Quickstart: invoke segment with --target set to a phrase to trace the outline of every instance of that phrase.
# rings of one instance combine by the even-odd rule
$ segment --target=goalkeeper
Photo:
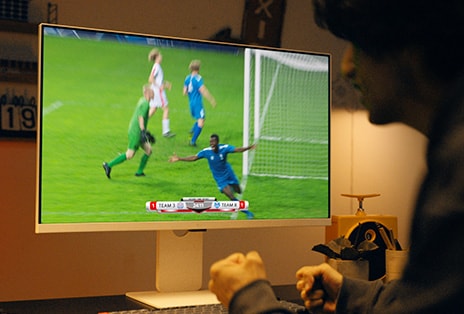
[[[150,84],[143,85],[143,95],[138,102],[135,110],[129,124],[128,136],[129,142],[127,150],[125,154],[121,154],[109,162],[104,162],[103,166],[106,176],[110,179],[111,170],[115,166],[133,158],[139,147],[140,147],[144,150],[144,154],[141,159],[138,169],[134,176],[145,176],[144,169],[152,152],[151,144],[155,143],[155,138],[147,129],[147,125],[149,113],[149,102],[154,96],[153,90],[151,89]]]

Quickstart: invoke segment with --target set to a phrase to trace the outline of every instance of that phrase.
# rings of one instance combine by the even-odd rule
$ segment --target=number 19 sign
[[[23,105],[3,103],[1,105],[0,116],[1,120],[0,127],[0,136],[11,137],[28,137],[30,138],[35,137],[36,127],[36,113],[37,107],[34,105]]]

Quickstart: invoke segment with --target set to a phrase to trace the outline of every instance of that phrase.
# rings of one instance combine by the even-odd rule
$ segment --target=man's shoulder
[[[149,101],[142,96],[143,97],[140,97],[137,103],[137,107],[141,107],[145,105],[149,105]]]
[[[204,148],[196,154],[198,155],[196,156],[204,156],[208,155],[212,153],[212,149],[211,147],[208,147]]]
[[[235,146],[228,144],[219,144],[218,147],[219,152],[223,154],[233,153],[235,149]]]
[[[200,74],[189,74],[191,75],[187,76],[187,79],[192,81],[192,82],[195,86],[202,83],[203,82],[202,78]]]

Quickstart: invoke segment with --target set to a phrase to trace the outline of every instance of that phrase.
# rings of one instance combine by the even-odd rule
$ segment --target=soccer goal
[[[325,56],[258,49],[245,49],[244,79],[244,111],[243,140],[245,145],[252,143],[258,144],[257,149],[243,153],[243,182],[249,176],[264,176],[293,179],[328,179],[329,133],[330,95],[329,58]]]

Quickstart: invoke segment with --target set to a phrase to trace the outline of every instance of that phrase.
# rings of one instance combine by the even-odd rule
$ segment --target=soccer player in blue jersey
[[[195,121],[195,122],[190,132],[192,136],[189,144],[192,146],[196,146],[196,141],[200,134],[203,128],[205,120],[205,113],[203,105],[203,96],[209,101],[213,108],[216,106],[216,101],[204,84],[202,76],[199,74],[201,62],[198,60],[192,60],[189,66],[190,74],[186,78],[184,82],[183,93],[188,96],[189,100],[190,112]]]
[[[240,184],[231,166],[227,161],[227,155],[230,153],[243,152],[255,148],[254,144],[247,147],[237,147],[227,144],[219,144],[219,137],[216,133],[210,136],[210,146],[202,150],[195,155],[184,157],[180,157],[175,154],[169,158],[169,162],[173,162],[182,161],[191,162],[206,158],[208,162],[213,177],[217,184],[219,190],[231,200],[236,201],[239,199],[235,195],[235,193],[241,194],[241,189]],[[246,214],[248,219],[254,218],[253,212],[246,210],[244,211],[240,211]]]

